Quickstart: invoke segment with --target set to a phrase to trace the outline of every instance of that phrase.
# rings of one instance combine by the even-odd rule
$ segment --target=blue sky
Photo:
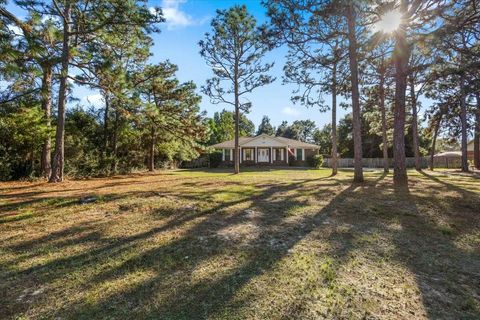
[[[210,31],[210,21],[215,15],[216,9],[225,9],[237,4],[246,4],[250,13],[254,15],[259,23],[266,22],[265,8],[260,5],[260,1],[235,1],[223,0],[209,1],[205,0],[173,1],[150,1],[151,6],[162,6],[167,21],[163,26],[161,33],[153,36],[156,45],[152,48],[153,55],[152,62],[168,59],[179,66],[178,78],[182,81],[193,80],[199,87],[205,83],[206,79],[212,76],[212,72],[203,59],[199,54],[198,42],[203,38],[205,33]],[[253,103],[252,111],[247,115],[258,127],[263,115],[269,116],[273,125],[277,126],[284,120],[291,121],[301,119],[310,119],[315,121],[318,126],[322,126],[330,121],[330,112],[321,113],[316,109],[308,109],[302,106],[293,104],[290,100],[291,93],[295,86],[282,85],[283,66],[285,61],[286,48],[278,48],[266,55],[264,62],[276,62],[270,73],[277,78],[274,83],[257,89],[245,97]],[[232,106],[220,104],[216,105],[212,104],[207,96],[203,96],[201,106],[202,110],[206,110],[210,117],[216,111],[224,109],[230,110]],[[345,113],[342,109],[341,116]]]
[[[198,43],[210,29],[210,21],[215,15],[217,9],[226,9],[236,4],[245,4],[251,14],[253,14],[259,23],[267,22],[266,11],[257,0],[238,1],[224,0],[154,0],[148,2],[148,6],[158,6],[163,9],[166,22],[160,25],[161,33],[152,35],[154,46],[151,50],[153,55],[151,59],[152,64],[168,59],[179,66],[177,75],[181,82],[193,80],[197,85],[199,94],[201,94],[200,88],[212,74],[211,70],[200,55]],[[283,66],[285,62],[286,47],[282,47],[268,53],[264,58],[264,62],[276,62],[270,73],[277,79],[274,83],[257,89],[251,94],[245,96],[253,104],[251,112],[246,116],[253,121],[257,128],[264,114],[269,116],[273,125],[278,126],[284,119],[290,123],[295,120],[310,119],[316,122],[319,127],[330,122],[331,112],[321,113],[316,109],[308,109],[300,105],[296,106],[290,100],[291,93],[295,86],[291,85],[282,85]],[[84,86],[76,86],[73,91],[73,95],[79,99],[82,106],[93,105],[97,107],[104,106],[99,93]],[[208,116],[213,116],[214,112],[224,109],[231,110],[231,105],[212,104],[207,96],[202,95],[201,109],[207,112]],[[9,1],[7,8],[22,18],[25,14]],[[77,102],[70,102],[68,107],[75,107]],[[339,116],[343,116],[346,112],[340,109]],[[330,97],[325,96],[328,102]]]
[[[158,6],[163,9],[166,22],[161,25],[161,33],[152,35],[154,42],[152,53],[151,62],[155,63],[168,59],[179,66],[178,76],[181,82],[193,80],[197,85],[199,94],[201,94],[200,88],[213,73],[200,55],[198,43],[210,29],[210,21],[215,15],[216,9],[225,9],[237,4],[245,4],[250,13],[254,15],[259,23],[268,22],[265,12],[265,8],[261,6],[259,0],[234,1],[230,0],[153,0],[148,2],[148,6]],[[270,73],[277,78],[274,83],[257,89],[252,93],[245,96],[253,105],[251,111],[247,116],[258,126],[264,114],[269,116],[273,125],[278,126],[284,119],[290,123],[295,120],[309,119],[315,121],[319,128],[331,121],[331,111],[322,113],[315,109],[293,104],[290,99],[292,92],[297,86],[282,84],[283,67],[285,63],[286,47],[280,47],[267,54],[264,59],[265,62],[276,62]],[[100,94],[85,87],[76,87],[73,92],[74,96],[79,99],[83,106],[93,105],[100,108],[103,104]],[[201,109],[206,111],[209,116],[213,116],[214,112],[224,109],[231,110],[231,105],[212,104],[207,96],[202,95]],[[21,17],[22,13],[10,3],[7,7]],[[339,109],[337,116],[339,120],[350,110]],[[329,95],[325,95],[324,99],[328,104],[331,99]],[[77,103],[70,103],[69,107],[73,107]]]

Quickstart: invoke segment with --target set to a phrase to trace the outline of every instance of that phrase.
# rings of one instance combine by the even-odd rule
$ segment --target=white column
[[[240,163],[242,163],[243,157],[242,153],[242,149],[243,148],[239,147],[239,151]]]
[[[233,149],[230,149],[230,161],[234,161],[233,154]]]
[[[272,150],[273,152],[273,147],[270,147],[270,163],[273,163],[273,157]]]
[[[225,161],[225,149],[222,149],[222,161]]]
[[[305,161],[305,149],[301,149],[302,151],[302,161]]]
[[[254,154],[255,163],[259,162],[258,161],[258,153],[256,145],[255,147],[255,156]]]
[[[284,161],[284,150],[283,149],[279,149],[281,150],[281,154],[279,155],[281,155],[281,159],[279,160]]]
[[[288,146],[286,148],[286,155],[285,153],[286,159],[286,163],[288,164],[289,163],[289,159]]]

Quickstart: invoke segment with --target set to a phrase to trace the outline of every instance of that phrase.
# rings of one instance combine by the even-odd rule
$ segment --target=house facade
[[[240,155],[240,164],[245,166],[252,165],[271,165],[286,166],[291,165],[306,166],[308,158],[318,154],[319,146],[287,138],[270,136],[265,134],[254,137],[239,137]],[[213,145],[212,147],[222,152],[222,165],[226,166],[233,165],[235,153],[234,150],[234,140],[231,140]]]

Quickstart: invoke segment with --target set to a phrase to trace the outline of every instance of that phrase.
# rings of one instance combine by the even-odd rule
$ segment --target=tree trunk
[[[63,13],[63,36],[61,62],[61,69],[58,104],[58,115],[56,135],[55,146],[55,153],[53,159],[51,176],[50,177],[49,182],[59,182],[63,181],[64,167],[64,145],[65,123],[65,114],[66,104],[68,72],[70,53],[70,43],[69,45],[70,37],[71,6],[70,1],[66,1]]]
[[[238,68],[237,61],[235,65],[234,84],[235,107],[235,139],[234,162],[234,173],[237,174],[240,172],[240,167],[239,140],[239,132],[240,110],[239,99],[238,76]]]
[[[382,140],[383,158],[384,172],[387,173],[389,172],[389,162],[388,151],[387,128],[386,118],[385,99],[385,74],[386,70],[385,69],[384,59],[382,56],[382,62],[380,72],[379,94],[380,98],[380,106],[382,126]]]
[[[461,98],[460,104],[461,110],[460,114],[461,124],[461,149],[462,155],[461,172],[468,172],[469,170],[468,166],[467,139],[467,115],[466,96],[466,92],[465,75],[462,71],[460,82],[460,86]]]
[[[475,123],[474,142],[474,165],[477,170],[480,170],[480,94],[478,93],[476,94],[476,98],[477,108],[475,114]]]
[[[349,47],[349,63],[351,75],[352,108],[353,135],[354,141],[354,182],[363,182],[362,153],[361,124],[361,114],[359,98],[358,77],[358,63],[357,50],[356,27],[356,16],[353,2],[349,2],[346,13],[347,15]]]
[[[337,128],[336,123],[337,101],[336,103],[337,95],[337,67],[336,62],[333,67],[332,78],[332,124],[331,122],[332,130],[331,134],[332,148],[332,176],[336,175],[338,170],[338,166],[337,153],[338,153],[337,146]]]
[[[430,170],[433,171],[434,169],[434,158],[436,146],[436,142],[438,135],[443,116],[443,113],[440,113],[437,123],[436,123],[430,151]]]
[[[151,142],[149,150],[149,159],[148,170],[150,171],[154,171],[155,169],[155,163],[154,159],[155,155],[156,134],[156,131],[154,126],[152,126],[151,131]]]
[[[413,144],[415,163],[415,168],[418,172],[422,170],[421,163],[419,148],[418,122],[418,116],[417,103],[413,77],[410,77],[410,93],[412,108],[412,126]]]
[[[407,185],[408,181],[406,168],[405,147],[405,118],[408,63],[410,52],[406,38],[405,24],[403,24],[397,29],[395,39],[396,37],[394,52],[395,69],[396,73],[395,78],[396,82],[395,91],[394,118],[393,154],[394,160],[394,177],[393,175],[394,184],[398,186]],[[402,0],[400,6],[400,11],[403,15],[407,12],[408,6],[408,0]]]
[[[103,140],[102,161],[105,165],[105,157],[108,156],[108,125],[109,105],[109,98],[107,93],[104,93],[105,105],[104,117],[103,126]]]
[[[112,159],[111,170],[115,175],[117,171],[117,157],[118,141],[117,143],[118,132],[119,112],[115,107],[114,105],[115,115],[112,143]]]
[[[52,67],[53,66],[49,65],[42,66],[43,75],[42,79],[41,98],[42,100],[41,105],[44,112],[45,122],[48,129],[51,125],[51,117],[52,95]],[[51,174],[51,139],[49,134],[45,140],[43,145],[41,159],[41,168],[43,177],[49,178]]]

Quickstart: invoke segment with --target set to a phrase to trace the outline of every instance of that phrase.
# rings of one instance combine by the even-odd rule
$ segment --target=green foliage
[[[229,140],[234,139],[235,131],[235,120],[234,113],[224,109],[220,112],[215,112],[213,118],[208,118],[205,120],[207,127],[208,125],[210,135],[208,144],[211,145],[225,141]],[[241,113],[240,116],[239,128],[239,132],[240,136],[253,136],[255,127],[252,121],[248,119],[244,113]]]
[[[313,135],[316,129],[315,121],[309,120],[296,120],[289,126],[287,121],[283,121],[281,125],[278,128],[276,132],[276,136],[280,136],[305,142],[312,142],[314,139]]]
[[[77,107],[67,113],[66,121],[65,152],[66,157],[65,170],[67,175],[78,178],[80,177],[97,176],[102,175],[100,160],[99,146],[101,142],[100,137],[101,127],[95,117],[93,110],[86,111]]]
[[[308,166],[318,169],[319,169],[323,166],[324,162],[324,160],[323,155],[319,154],[315,154],[317,155],[309,156],[306,159]]]
[[[285,137],[288,126],[288,122],[286,121],[282,121],[282,123],[277,127],[275,135]]]
[[[321,129],[316,129],[314,132],[313,137],[314,143],[320,146],[320,151],[319,149],[320,154],[328,155],[332,154],[331,150],[332,150],[331,125],[332,124],[327,124]]]
[[[271,119],[267,116],[263,116],[262,120],[259,126],[256,134],[258,135],[263,134],[268,134],[266,135],[274,136],[275,134],[275,128],[271,125],[270,120]]]
[[[42,110],[37,106],[25,106],[17,109],[7,108],[3,109],[0,113],[0,135],[1,139],[0,146],[0,180],[17,179],[38,174],[39,166],[38,156],[41,152],[42,144],[46,137],[52,135],[52,130],[45,123]]]
[[[210,167],[212,168],[216,168],[221,164],[222,160],[222,152],[216,151],[209,154]]]

